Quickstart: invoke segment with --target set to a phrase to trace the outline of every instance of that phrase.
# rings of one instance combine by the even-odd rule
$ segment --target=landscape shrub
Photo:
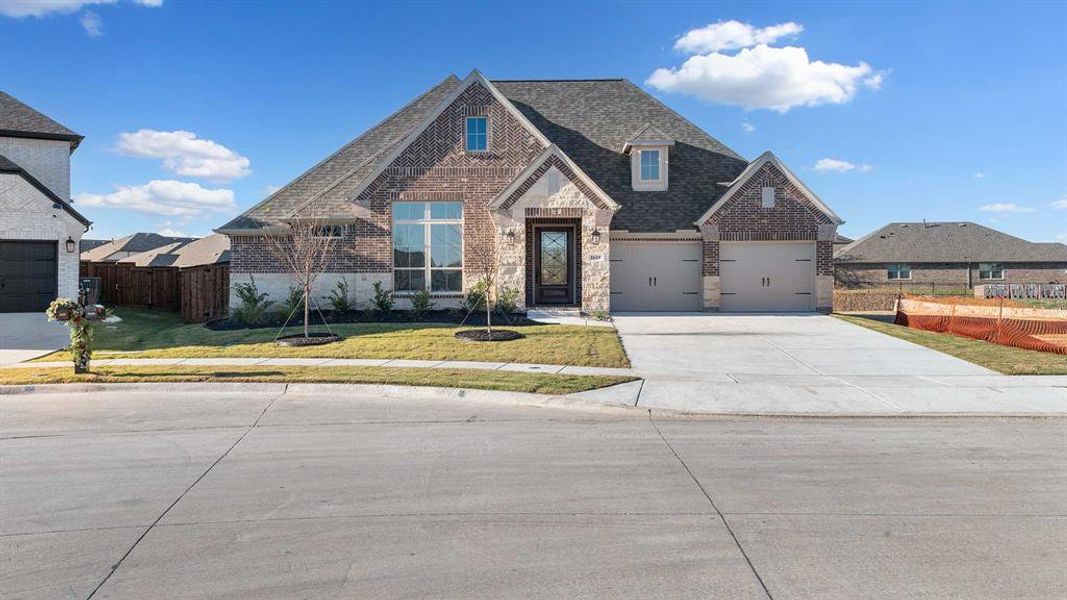
[[[349,292],[349,286],[343,276],[337,283],[335,288],[331,293],[328,299],[333,310],[340,313],[344,313],[349,311],[353,308]]]
[[[238,322],[249,325],[259,324],[263,321],[267,311],[274,301],[267,300],[269,294],[259,292],[255,279],[250,276],[250,282],[235,283],[233,287],[238,301],[237,307],[233,309],[232,316]]]
[[[392,311],[394,306],[394,302],[391,289],[384,288],[380,281],[373,284],[373,290],[374,296],[372,302],[372,309],[379,313],[386,314]]]
[[[410,300],[412,307],[412,317],[417,320],[423,318],[434,307],[434,303],[432,302],[430,293],[426,290],[420,290],[411,296]]]

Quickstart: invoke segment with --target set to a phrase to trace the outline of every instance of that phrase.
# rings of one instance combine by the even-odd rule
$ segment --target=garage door
[[[25,241],[14,241],[0,240],[0,312],[43,312],[57,295],[57,242]]]
[[[814,288],[815,244],[811,242],[721,242],[720,246],[721,310],[729,312],[801,312],[814,310]]]
[[[698,311],[702,309],[702,294],[701,243],[688,241],[616,241],[611,242],[610,254],[611,266],[611,309],[618,311]]]

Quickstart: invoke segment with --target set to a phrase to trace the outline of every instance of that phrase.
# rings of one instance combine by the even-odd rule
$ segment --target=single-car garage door
[[[814,310],[815,243],[811,242],[720,242],[720,266],[721,310],[728,312],[801,312]]]
[[[39,312],[45,310],[57,294],[57,241],[18,241],[0,240],[0,312]]]
[[[698,311],[702,309],[702,274],[701,263],[702,249],[700,241],[640,241],[612,240],[610,249],[611,273],[611,309],[617,311]]]

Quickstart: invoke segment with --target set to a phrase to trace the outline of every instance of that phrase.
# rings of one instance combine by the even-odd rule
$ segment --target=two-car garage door
[[[57,294],[57,241],[30,241],[0,240],[0,312],[35,312],[44,311]]]
[[[811,242],[719,242],[721,310],[725,312],[801,312],[814,310],[814,288],[815,244]],[[702,243],[689,240],[663,241],[613,240],[611,244],[611,309],[617,311],[698,311],[703,309],[702,274]]]

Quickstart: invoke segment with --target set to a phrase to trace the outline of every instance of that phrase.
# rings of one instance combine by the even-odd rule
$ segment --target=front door
[[[535,228],[534,261],[534,294],[536,304],[575,304],[574,283],[574,237],[572,228],[559,227]]]

